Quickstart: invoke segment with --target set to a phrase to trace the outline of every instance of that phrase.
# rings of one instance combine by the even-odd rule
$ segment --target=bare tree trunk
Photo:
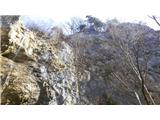
[[[144,41],[143,35],[140,36],[135,40],[140,41],[136,44],[136,48],[133,48],[135,51],[130,50],[129,45],[129,43],[125,43],[125,39],[127,38],[118,38],[115,33],[116,33],[120,32],[115,29],[117,28],[114,28],[111,32],[113,40],[114,40],[114,43],[111,44],[115,45],[115,48],[117,48],[121,51],[122,51],[123,56],[121,57],[125,57],[126,62],[133,71],[138,78],[139,82],[141,86],[139,89],[140,89],[144,99],[147,105],[148,104],[155,104],[155,103],[145,84],[147,71],[147,63],[145,69],[146,67],[145,73],[142,73],[142,71],[139,61],[140,56],[139,51],[140,53],[140,47],[143,50],[143,45],[144,47],[143,41],[144,43],[143,39]],[[140,98],[138,94],[134,89],[133,91],[140,105],[141,104],[143,103],[140,100]],[[132,57],[132,52],[135,55],[133,56]],[[117,75],[116,78],[118,79]],[[141,52],[145,53],[144,52],[144,51]],[[146,61],[145,61],[146,63],[148,62]],[[121,83],[124,84],[124,83],[125,82]],[[125,86],[127,85],[128,86],[126,83]]]
[[[137,92],[135,90],[134,92],[136,97],[140,105],[142,105],[140,98]]]

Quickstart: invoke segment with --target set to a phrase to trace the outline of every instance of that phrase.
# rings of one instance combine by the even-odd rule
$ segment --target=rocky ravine
[[[87,104],[139,104],[136,96],[133,91],[134,90],[139,94],[142,104],[146,104],[145,100],[139,88],[139,84],[136,82],[137,78],[132,75],[129,71],[127,75],[121,71],[125,70],[132,71],[124,67],[122,67],[124,63],[119,49],[109,44],[113,37],[111,32],[105,33],[97,33],[93,34],[85,33],[77,33],[71,36],[65,36],[62,34],[54,34],[54,37],[45,39],[35,35],[35,33],[29,30],[18,20],[19,16],[6,16],[1,18],[1,54],[0,58],[1,72],[0,74],[1,78],[1,104],[28,104],[26,105],[34,104],[57,105],[80,104],[80,105]],[[130,24],[124,24],[117,27],[122,33],[126,33],[127,30],[131,36],[127,37],[132,40],[139,33],[133,34],[131,33],[135,30],[140,30],[146,35],[144,36],[145,42],[145,48],[151,53],[147,65],[150,71],[147,75],[146,85],[156,104],[160,104],[160,68],[159,70],[160,62],[160,35],[153,30],[147,27]],[[126,81],[119,81],[113,74],[120,77],[126,76]],[[122,82],[125,82],[132,89],[127,89]]]

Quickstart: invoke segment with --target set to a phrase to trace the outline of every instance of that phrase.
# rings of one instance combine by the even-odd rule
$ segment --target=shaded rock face
[[[133,24],[122,24],[116,27],[116,31],[121,32],[113,37],[114,32],[100,33],[93,34],[79,33],[66,37],[60,32],[51,38],[43,38],[35,35],[35,33],[25,28],[23,24],[18,20],[18,16],[7,16],[2,19],[1,40],[2,48],[0,57],[1,71],[0,75],[1,77],[1,87],[0,91],[1,95],[1,104],[19,104],[50,105],[87,104],[139,104],[135,94],[136,91],[141,99],[142,104],[146,104],[140,88],[141,84],[134,72],[126,63],[123,51],[113,44],[110,44],[116,39],[125,38],[128,33],[127,39],[124,39],[124,43],[128,45],[132,56],[133,46],[136,40],[132,41],[141,33],[143,35],[145,47],[141,48],[147,52],[141,51],[139,60],[142,70],[144,65],[144,55],[148,54],[147,67],[147,76],[146,85],[156,104],[160,104],[160,80],[159,82],[160,74],[159,68],[160,36],[155,31],[145,26],[140,26]],[[133,32],[139,30],[142,32]]]
[[[30,70],[27,66],[20,64],[18,64],[14,62],[13,61],[1,56],[0,58],[1,70],[1,104],[35,104],[37,101],[39,97],[40,93],[40,87],[37,82],[38,82],[38,78],[37,80],[31,73]]]
[[[12,16],[8,15],[8,17],[6,14],[5,16],[1,16],[1,27],[9,28],[10,26],[10,24],[14,24],[15,22],[19,20],[19,16],[18,15],[16,16]]]
[[[19,21],[19,16],[0,16],[0,27],[1,29],[0,30],[1,40],[3,40],[3,42],[1,42],[1,52],[5,51],[8,47],[7,45],[9,44],[9,40],[8,33],[10,30],[10,24],[14,24],[18,19]]]

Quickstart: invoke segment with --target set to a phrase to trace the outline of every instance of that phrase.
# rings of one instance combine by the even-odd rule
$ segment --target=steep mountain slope
[[[18,17],[10,16],[6,17],[4,16],[1,20],[3,21],[8,20],[8,22],[2,22],[1,31],[1,54],[0,58],[1,70],[1,104],[56,104],[60,105],[77,104],[152,104],[160,104],[160,34],[146,26],[129,23],[125,23],[114,26],[105,32],[88,33],[81,32],[68,36],[63,35],[62,30],[57,30],[51,38],[38,37],[34,32],[27,29],[18,19]]]

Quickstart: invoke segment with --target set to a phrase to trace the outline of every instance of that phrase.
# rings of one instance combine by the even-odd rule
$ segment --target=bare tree
[[[139,104],[143,104],[144,102],[141,101],[145,101],[146,104],[155,104],[155,103],[146,85],[146,84],[148,69],[147,67],[148,57],[145,53],[144,36],[143,31],[135,31],[136,33],[132,40],[130,36],[129,38],[130,33],[129,32],[115,26],[109,29],[111,30],[109,31],[112,37],[112,41],[109,41],[109,44],[116,50],[114,51],[118,51],[117,56],[117,64],[118,68],[113,68],[111,75],[116,79],[120,81],[123,86],[128,90],[134,93],[139,103]],[[143,60],[143,64],[142,66],[142,62]]]
[[[113,19],[107,19],[106,22],[106,27],[105,25],[106,29],[105,27],[106,32],[110,30],[109,29],[113,27],[114,26],[119,25],[121,23],[115,18]]]
[[[80,18],[76,17],[72,17],[74,18],[71,18],[71,21],[66,23],[64,26],[65,30],[67,33],[68,34],[73,34],[80,31],[82,28],[83,27],[85,27],[85,21]]]
[[[87,20],[88,24],[89,24],[90,28],[94,28],[95,30],[99,32],[103,31],[103,29],[105,25],[105,23],[104,23],[99,19],[90,15],[88,15],[86,16]]]

